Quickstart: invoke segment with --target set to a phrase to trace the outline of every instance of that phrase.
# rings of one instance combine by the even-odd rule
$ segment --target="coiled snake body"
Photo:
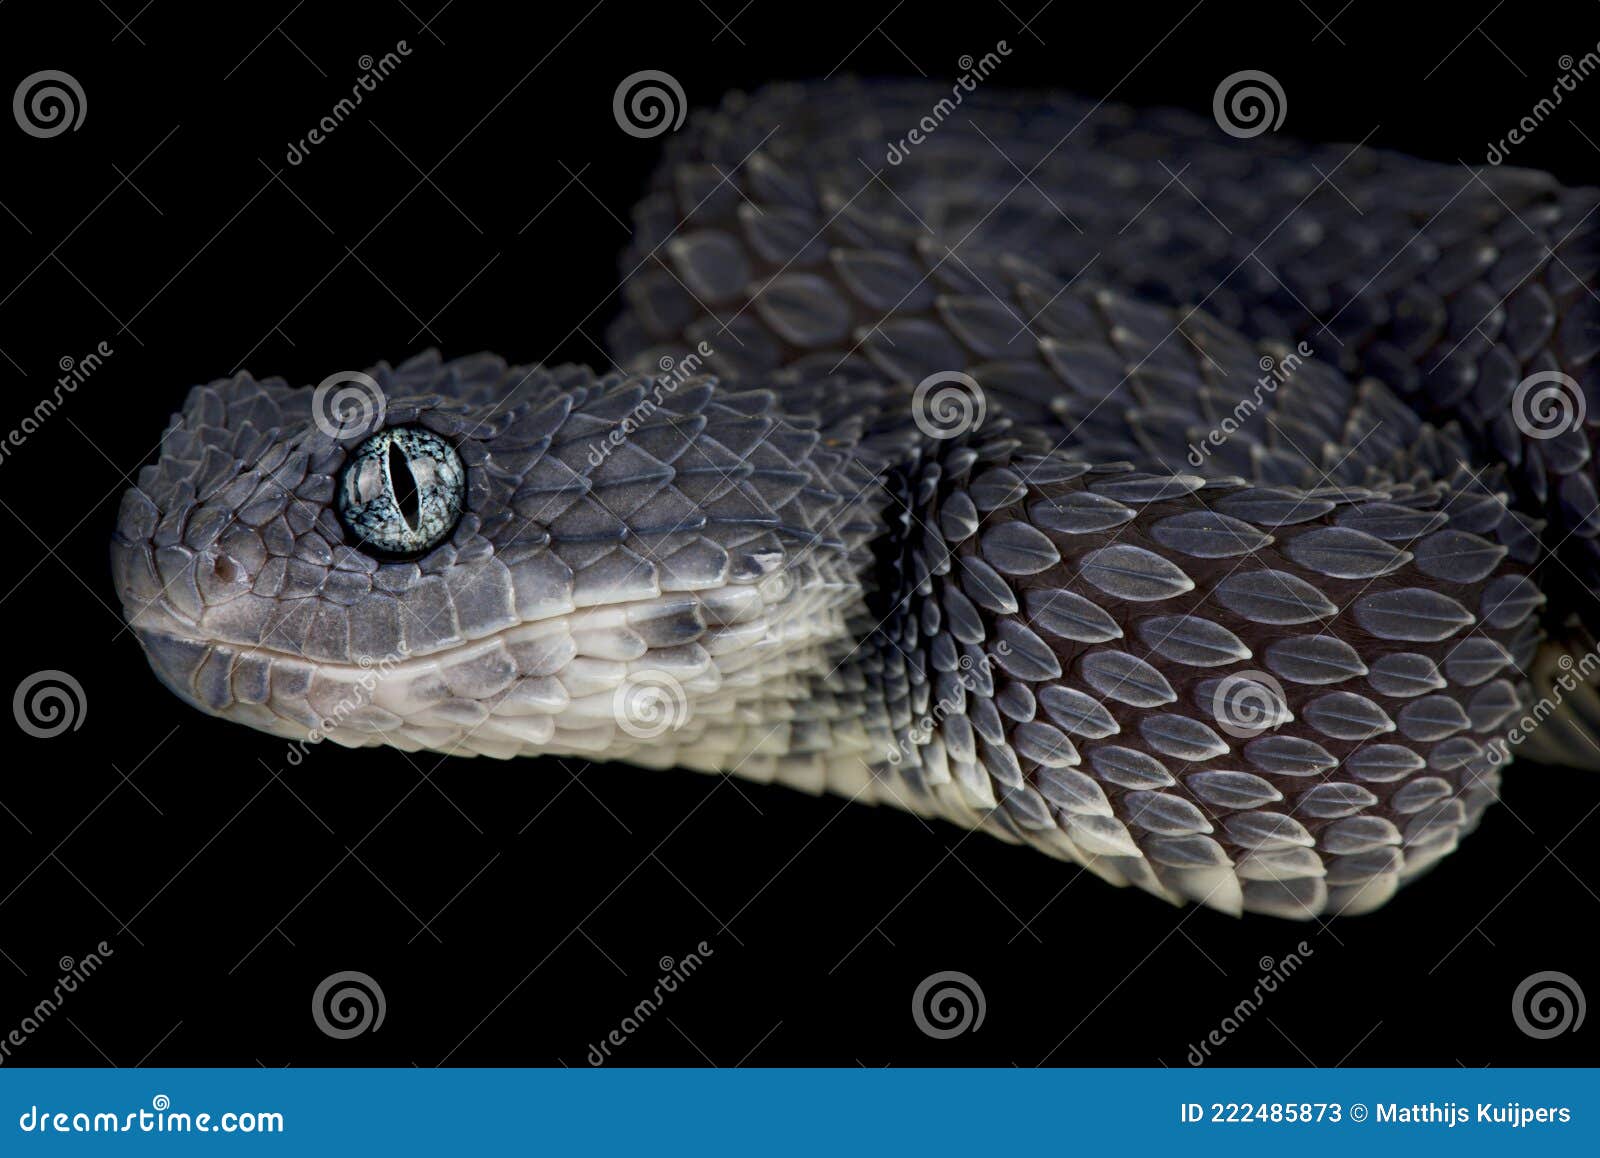
[[[1584,408],[1597,383],[1597,195],[1524,170],[1475,172],[1370,150],[1229,138],[1211,120],[984,90],[891,165],[881,159],[947,90],[838,81],[734,95],[671,138],[652,190],[638,205],[612,353],[637,375],[426,356],[368,371],[375,392],[354,422],[322,412],[330,393],[242,375],[195,388],[122,506],[112,559],[123,606],[160,679],[199,708],[281,736],[501,757],[550,752],[731,774],[905,808],[992,832],[1173,900],[1300,918],[1372,909],[1451,850],[1495,796],[1546,631],[1591,631],[1590,598],[1562,601],[1581,621],[1556,623],[1543,592],[1600,579],[1600,500]],[[1538,426],[1563,401],[1577,420]]]

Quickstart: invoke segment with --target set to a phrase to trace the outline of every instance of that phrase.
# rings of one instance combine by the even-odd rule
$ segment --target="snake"
[[[1177,904],[1303,920],[1373,911],[1452,852],[1494,801],[1512,758],[1592,764],[1588,689],[1600,583],[1600,482],[1593,453],[1600,386],[1600,193],[1532,170],[1428,161],[1373,147],[1308,143],[1189,113],[972,84],[832,78],[731,93],[668,135],[636,208],[600,369],[426,353],[300,386],[243,372],[193,387],[120,505],[110,558],[125,617],[160,682],[200,711],[293,741],[496,758],[548,755],[730,776],[904,810],[989,834]]]

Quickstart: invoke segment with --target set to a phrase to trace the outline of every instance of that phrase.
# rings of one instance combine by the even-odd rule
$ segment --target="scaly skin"
[[[458,450],[466,480],[461,520],[444,542],[409,560],[375,556],[342,524],[335,499],[343,466],[375,425],[329,434],[313,414],[313,390],[243,376],[193,390],[162,451],[125,497],[112,554],[128,618],[165,684],[200,709],[287,737],[503,757],[555,753],[736,775],[895,806],[995,833],[1169,899],[1299,918],[1371,909],[1451,850],[1496,794],[1507,722],[1526,706],[1543,596],[1532,578],[1548,505],[1512,510],[1504,473],[1478,467],[1481,429],[1447,406],[1409,406],[1378,379],[1348,379],[1340,363],[1372,352],[1294,353],[1295,327],[1233,327],[1206,313],[1059,277],[1047,244],[1076,245],[1038,216],[1019,212],[1008,234],[1040,240],[1020,254],[986,231],[951,249],[877,211],[894,200],[876,181],[853,205],[833,194],[837,101],[905,101],[843,85],[812,90],[816,107],[751,156],[728,154],[797,99],[783,88],[702,117],[671,146],[658,193],[643,201],[615,352],[656,373],[663,355],[701,373],[598,377],[584,368],[512,368],[489,356],[373,368],[388,426],[423,426]],[[911,206],[979,196],[987,177],[937,184],[932,152],[884,175]],[[917,388],[929,373],[968,375],[943,382],[986,413],[950,428],[947,398]],[[1026,138],[1073,110],[1019,117],[998,97],[992,110]],[[1344,188],[1360,200],[1403,162],[1387,158]],[[1257,165],[1252,144],[1227,143],[1206,165]],[[1145,272],[1169,269],[1152,249]]]

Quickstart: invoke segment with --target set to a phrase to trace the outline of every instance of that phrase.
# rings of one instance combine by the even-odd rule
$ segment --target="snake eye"
[[[347,531],[361,544],[382,555],[410,556],[428,551],[448,537],[460,517],[465,491],[463,466],[455,448],[435,434],[415,427],[394,427],[372,435],[357,447],[341,474],[337,498],[337,511]]]

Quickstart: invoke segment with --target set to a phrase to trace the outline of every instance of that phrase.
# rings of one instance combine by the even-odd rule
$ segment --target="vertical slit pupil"
[[[409,458],[396,441],[391,441],[388,448],[388,469],[397,507],[408,528],[414,531],[418,528],[420,520],[419,499],[416,483],[409,464]]]

